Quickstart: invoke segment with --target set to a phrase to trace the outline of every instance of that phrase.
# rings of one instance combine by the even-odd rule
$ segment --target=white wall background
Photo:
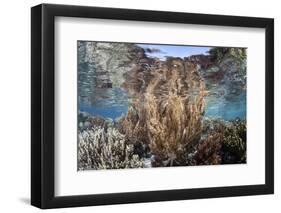
[[[30,189],[30,7],[43,2],[36,0],[23,1],[19,0],[1,1],[0,14],[0,24],[1,28],[0,37],[0,93],[1,97],[0,114],[0,128],[1,134],[0,145],[0,212],[39,212],[40,210],[29,205]],[[255,196],[230,198],[208,199],[138,204],[114,205],[108,206],[76,208],[49,210],[53,212],[90,212],[94,211],[103,212],[169,212],[173,211],[180,212],[225,212],[230,213],[235,212],[252,212],[256,211],[265,212],[276,212],[277,209],[281,209],[281,147],[280,143],[281,139],[280,129],[281,125],[281,104],[280,87],[281,76],[280,72],[281,64],[278,59],[281,54],[280,38],[281,34],[281,18],[280,7],[278,0],[250,1],[241,0],[229,1],[222,0],[202,1],[175,0],[171,1],[157,0],[141,0],[137,1],[127,0],[67,0],[60,0],[54,1],[45,0],[44,3],[75,4],[94,6],[117,7],[158,10],[165,10],[187,12],[268,17],[275,18],[275,107],[275,195]]]

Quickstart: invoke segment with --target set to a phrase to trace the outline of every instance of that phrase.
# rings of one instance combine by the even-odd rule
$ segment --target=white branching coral
[[[95,128],[84,130],[78,134],[78,170],[93,169],[109,169],[132,168],[138,168],[144,166],[143,160],[133,153],[133,144],[127,144],[125,140],[125,136],[119,132],[116,128],[112,127],[102,128],[104,127],[93,127]]]

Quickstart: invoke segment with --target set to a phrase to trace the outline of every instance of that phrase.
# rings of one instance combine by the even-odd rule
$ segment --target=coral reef
[[[122,130],[129,140],[134,141],[139,140],[144,143],[147,143],[154,158],[153,163],[156,166],[168,166],[181,165],[185,161],[185,154],[188,148],[198,142],[200,138],[201,130],[202,117],[204,110],[204,95],[205,97],[204,83],[200,77],[195,64],[183,60],[178,58],[168,58],[166,62],[161,64],[158,68],[153,68],[150,79],[142,93],[134,92],[139,95],[138,100],[133,104],[125,118],[121,122]]]
[[[212,151],[212,148],[208,149],[208,147],[217,147],[213,151],[213,157],[221,162],[218,164],[229,164],[246,163],[246,121],[238,119],[226,122],[226,121],[215,119],[205,119],[203,127],[203,138],[205,137],[200,144],[209,143],[209,145],[206,145],[206,150],[202,151],[207,153]],[[197,149],[198,151],[203,149],[204,150],[204,146],[199,145]],[[197,160],[195,164],[201,164]],[[211,141],[209,137],[213,138]]]
[[[159,51],[153,48],[145,50],[133,44],[92,42],[78,42],[79,66],[81,70],[79,78],[83,92],[79,92],[81,98],[88,92],[93,93],[89,96],[93,104],[103,109],[104,105],[99,105],[102,100],[107,100],[107,104],[111,106],[113,101],[109,97],[114,96],[114,104],[119,105],[125,98],[128,111],[116,120],[110,120],[82,112],[78,116],[78,170],[95,169],[143,168],[150,167],[208,165],[246,163],[246,120],[240,119],[221,119],[209,117],[206,113],[206,104],[211,104],[214,99],[215,104],[225,106],[230,99],[246,91],[246,48],[224,48],[218,47],[210,49],[209,55],[194,55],[184,58],[168,57],[164,60],[148,57],[145,52]],[[126,95],[122,98],[119,93],[113,93],[117,87],[125,91]],[[242,99],[247,97],[241,95]]]
[[[136,168],[143,167],[144,163],[142,159],[140,159],[138,155],[134,154],[134,146],[126,143],[124,135],[120,133],[117,129],[110,125],[106,127],[95,126],[90,129],[84,130],[78,134],[78,170],[93,169],[109,169],[132,168]]]
[[[246,163],[246,124],[245,120],[243,121],[236,119],[238,120],[234,120],[231,124],[226,126],[224,130],[223,143],[222,149],[223,151],[223,163],[225,164],[242,163]]]
[[[214,133],[210,135],[200,143],[199,144],[195,153],[193,161],[193,165],[213,165],[220,164],[222,163],[221,152],[222,144],[222,140],[223,134],[219,133]]]

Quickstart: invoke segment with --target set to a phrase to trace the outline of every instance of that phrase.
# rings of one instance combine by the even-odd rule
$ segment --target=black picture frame
[[[163,201],[189,199],[208,198],[270,194],[274,193],[274,20],[269,18],[262,18],[184,13],[123,9],[119,9],[96,7],[74,6],[46,4],[42,4],[31,8],[31,103],[31,195],[31,204],[37,207],[45,209],[52,208],[115,204],[145,202]],[[265,129],[266,133],[265,140],[265,184],[258,185],[232,186],[207,188],[136,192],[103,194],[63,196],[57,197],[54,195],[55,183],[54,158],[55,140],[54,136],[55,130],[55,108],[54,61],[55,57],[54,36],[54,21],[57,16],[70,17],[93,18],[140,21],[209,25],[246,27],[255,28],[261,28],[265,29],[266,35],[265,62],[266,108]]]

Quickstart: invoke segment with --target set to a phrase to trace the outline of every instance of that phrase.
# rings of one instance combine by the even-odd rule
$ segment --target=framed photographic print
[[[51,208],[98,205],[236,196],[271,194],[274,190],[274,20],[267,18],[260,18],[138,10],[43,4],[31,8],[32,65],[31,70],[32,82],[31,199],[32,205],[42,208]]]

